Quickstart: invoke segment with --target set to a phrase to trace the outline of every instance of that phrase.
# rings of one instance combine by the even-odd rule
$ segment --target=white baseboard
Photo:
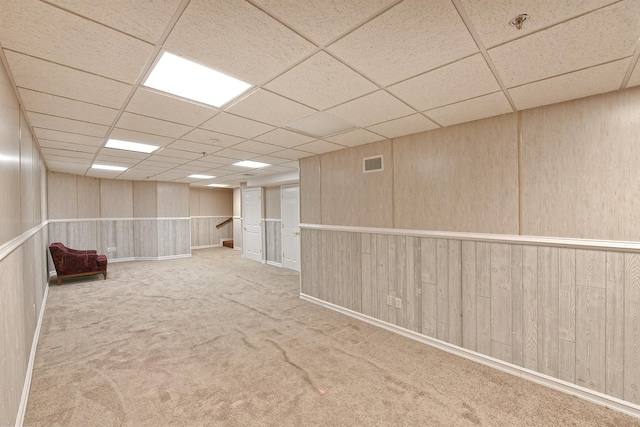
[[[30,387],[33,371],[37,347],[41,330],[41,326],[43,321],[47,299],[48,297],[50,276],[49,276],[44,288],[45,289],[41,307],[32,343],[22,394],[15,425],[21,427],[24,422],[30,389]]]
[[[278,267],[283,267],[283,265],[284,264],[275,262],[267,260],[266,260],[266,264]]]
[[[191,249],[204,249],[209,248],[222,247],[222,244],[215,244],[213,245],[207,245],[195,246],[191,246]]]
[[[640,406],[596,391],[515,365],[469,350],[400,327],[319,299],[300,292],[300,298],[307,301],[398,334],[408,338],[455,355],[490,367],[577,397],[596,404],[610,408],[640,419]]]

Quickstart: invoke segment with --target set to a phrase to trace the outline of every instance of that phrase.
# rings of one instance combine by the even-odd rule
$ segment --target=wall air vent
[[[382,171],[383,169],[383,155],[378,156],[370,157],[363,159],[363,173],[368,173]]]

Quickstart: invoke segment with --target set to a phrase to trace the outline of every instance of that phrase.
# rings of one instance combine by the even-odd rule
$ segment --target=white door
[[[254,189],[246,189],[242,190],[243,233],[242,248],[243,257],[254,260],[262,261],[262,233],[261,220],[262,216],[261,187]]]
[[[299,186],[293,187],[281,187],[282,201],[281,205],[282,213],[283,265],[284,268],[300,271],[300,232],[299,225],[300,221],[299,206]]]

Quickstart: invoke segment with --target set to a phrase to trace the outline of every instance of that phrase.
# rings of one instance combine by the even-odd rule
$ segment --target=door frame
[[[242,219],[241,223],[242,231],[242,240],[241,257],[262,262],[264,262],[265,256],[264,250],[263,209],[263,187],[251,187],[249,188],[243,188],[241,192],[241,207]],[[247,245],[245,232],[246,224],[246,212],[245,214],[246,204],[244,198],[245,193],[250,191],[255,191],[259,196],[259,206],[260,210],[259,217],[260,251],[260,255],[259,259],[246,256],[246,251]]]
[[[280,187],[281,199],[281,217],[282,225],[281,242],[281,246],[283,251],[282,260],[282,267],[285,268],[285,252],[285,244],[284,221],[284,202],[283,204],[284,196],[284,191],[289,188],[298,188],[297,195],[298,223],[297,227],[298,229],[298,234],[300,231],[300,183],[295,183],[293,184],[283,185]],[[301,243],[299,239],[297,259],[298,261],[298,269],[291,269],[291,270],[300,272],[301,256]],[[299,233],[298,236],[301,240],[301,236]]]

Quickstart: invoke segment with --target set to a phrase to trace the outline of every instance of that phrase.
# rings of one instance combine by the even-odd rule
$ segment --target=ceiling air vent
[[[367,173],[381,171],[383,170],[383,155],[378,155],[380,156],[376,156],[363,159],[363,173]]]

